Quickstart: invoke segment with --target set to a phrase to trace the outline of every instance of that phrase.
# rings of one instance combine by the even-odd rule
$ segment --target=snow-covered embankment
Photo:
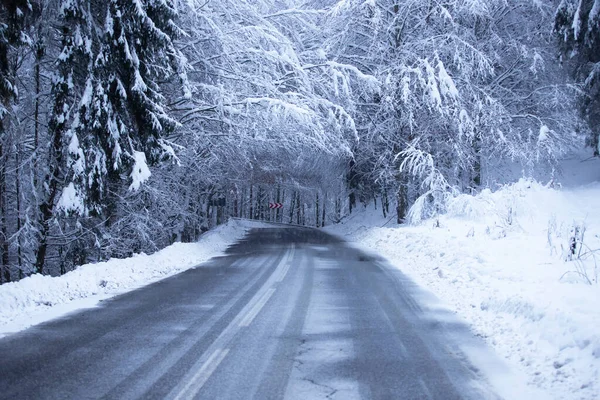
[[[0,336],[19,331],[39,323],[52,319],[81,308],[92,307],[102,300],[149,284],[197,266],[213,257],[222,254],[226,248],[244,236],[247,229],[253,227],[254,223],[243,221],[230,221],[229,223],[206,233],[195,243],[176,243],[151,255],[141,254],[125,259],[114,259],[94,264],[88,264],[59,277],[35,275],[17,282],[0,285]]]
[[[476,196],[460,196],[452,202],[449,213],[438,220],[427,221],[418,226],[380,227],[387,222],[373,209],[351,217],[345,224],[330,228],[331,232],[356,242],[362,247],[377,251],[421,285],[431,291],[464,320],[513,366],[526,374],[529,384],[544,390],[556,399],[600,399],[600,286],[598,279],[600,264],[600,183],[567,190],[554,189],[532,181],[522,180],[493,193],[487,190]],[[573,237],[577,241],[574,255],[570,254]]]

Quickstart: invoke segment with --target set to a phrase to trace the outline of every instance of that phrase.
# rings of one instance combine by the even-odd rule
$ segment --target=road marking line
[[[288,261],[285,266],[283,270],[280,273],[277,279],[276,278],[276,283],[281,283],[287,274],[291,266],[290,262]]]
[[[173,390],[168,397],[176,400],[191,399],[195,397],[212,374],[218,367],[221,362],[227,355],[230,349],[223,349],[231,343],[242,327],[249,326],[276,290],[273,286],[285,267],[285,264],[293,257],[294,249],[293,244],[283,257],[271,275],[264,284],[251,299],[234,318],[231,322],[213,342],[196,363]],[[183,385],[182,389],[177,388]],[[196,369],[196,373],[191,375]],[[176,393],[175,397],[170,397]],[[205,357],[210,354],[208,358]]]
[[[269,288],[263,295],[250,311],[240,323],[239,326],[241,327],[245,327],[249,326],[268,301],[275,291],[275,288]]]
[[[275,281],[277,283],[281,283],[287,274],[291,266],[295,251],[295,247],[293,243],[290,249],[287,253],[284,260],[282,260],[282,264],[285,260],[285,264],[283,269],[278,272],[277,277]]]
[[[194,376],[189,380],[187,384],[175,399],[176,400],[189,399],[193,399],[195,396],[201,389],[215,371],[219,365],[229,353],[229,349],[216,349],[211,355]]]

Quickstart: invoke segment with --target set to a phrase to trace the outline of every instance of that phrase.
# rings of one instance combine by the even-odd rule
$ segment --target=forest
[[[395,223],[416,223],[443,213],[450,198],[503,184],[514,173],[529,175],[541,170],[554,174],[557,160],[575,149],[587,146],[600,154],[600,0],[60,0],[0,0],[0,284],[35,274],[60,275],[86,263],[153,252],[177,241],[192,242],[209,228],[235,217],[320,227],[339,222],[362,205],[372,203]],[[280,209],[268,208],[274,202],[285,205]]]

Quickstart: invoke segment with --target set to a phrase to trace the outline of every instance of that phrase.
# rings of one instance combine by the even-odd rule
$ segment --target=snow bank
[[[368,210],[329,231],[345,236],[366,248],[376,250],[420,284],[428,288],[470,325],[475,334],[484,338],[496,351],[527,376],[529,385],[541,388],[557,399],[598,399],[600,395],[600,286],[597,281],[596,266],[600,261],[600,247],[600,183],[567,190],[558,189],[525,180],[496,191],[484,191],[477,196],[460,196],[453,201],[448,215],[410,227],[380,227],[387,222],[373,210]],[[571,254],[572,238],[578,236],[584,240],[575,242],[576,255]]]
[[[197,266],[215,256],[222,254],[224,250],[243,236],[247,229],[257,224],[244,221],[232,221],[226,225],[221,226],[203,235],[198,243],[176,243],[151,255],[141,254],[125,259],[112,259],[106,262],[85,265],[60,277],[54,277],[35,275],[17,282],[0,285],[0,336],[27,328],[35,324],[55,318],[77,309],[94,306],[101,300],[129,291]]]

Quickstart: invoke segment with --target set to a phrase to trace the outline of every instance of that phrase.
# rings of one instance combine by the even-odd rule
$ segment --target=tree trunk
[[[0,260],[0,284],[4,282],[10,282],[11,276],[9,266],[9,249],[7,219],[7,213],[8,209],[7,205],[6,186],[6,163],[4,158],[5,156],[3,147],[3,143],[0,142],[0,250],[2,253]],[[5,137],[2,126],[0,126],[0,140],[3,140]]]
[[[50,221],[53,215],[54,201],[56,194],[56,188],[52,188],[47,200],[40,205],[40,227],[38,248],[36,254],[35,272],[43,275],[48,244],[48,238],[50,227]]]
[[[257,199],[257,216],[259,220],[263,221],[265,220],[263,202],[264,192],[262,188],[263,187],[259,185]]]
[[[356,205],[356,194],[358,174],[356,173],[355,166],[355,161],[351,160],[349,164],[349,170],[347,178],[347,182],[349,193],[348,197],[349,201],[349,214],[351,214]]]
[[[39,119],[40,115],[41,80],[41,62],[44,55],[44,47],[40,42],[36,46],[36,61],[34,69],[35,89],[34,121],[34,139],[33,146],[32,169],[33,186],[37,196],[38,182],[38,155],[39,141],[40,123]]]
[[[387,218],[387,215],[389,211],[389,201],[388,196],[387,189],[384,189],[382,197],[382,210],[384,218]]]
[[[239,206],[239,199],[237,189],[234,194],[233,214],[236,218],[238,218],[240,217]]]
[[[283,209],[278,210],[278,214],[280,214],[280,217],[278,221],[279,222],[283,223],[284,215]],[[285,203],[285,189],[282,189],[281,196],[281,200],[280,202],[283,206]]]
[[[481,147],[481,140],[480,136],[476,133],[473,143],[473,148],[475,156],[475,160],[473,168],[473,175],[472,184],[474,188],[478,188],[481,186],[482,178]]]
[[[296,197],[296,193],[294,192],[292,192],[291,201],[290,199],[291,204],[290,205],[289,224],[292,224],[293,222],[294,210]]]
[[[254,214],[253,200],[253,185],[250,185],[249,202],[249,219],[254,219]]]
[[[301,225],[301,213],[302,209],[301,204],[300,194],[301,193],[297,192],[297,201],[296,199],[297,207],[297,215],[296,222],[297,220],[297,225]]]
[[[397,222],[400,224],[404,223],[408,212],[409,207],[408,194],[408,183],[407,178],[405,173],[400,172],[398,175],[397,205]]]
[[[278,185],[276,193],[276,203],[281,203],[281,189],[279,185]],[[277,222],[279,220],[280,210],[278,207],[275,212],[275,222]]]
[[[223,219],[225,208],[224,206],[218,206],[216,210],[216,224],[217,226],[222,224],[223,223]]]
[[[319,200],[319,194],[317,191],[316,196],[315,206],[316,212],[316,222],[315,226],[318,228],[320,225]]]
[[[239,208],[240,206],[240,217],[242,218],[246,218],[247,216],[247,201],[246,203],[247,197],[247,189],[244,187],[241,192],[240,203]]]
[[[21,168],[20,164],[21,160],[20,153],[22,149],[20,141],[17,141],[16,145],[15,164],[16,180],[15,178],[16,200],[17,226],[17,262],[19,270],[19,279],[23,278],[22,242],[21,234],[22,224],[21,197]]]
[[[324,193],[324,194],[322,210],[321,226],[324,227],[325,227],[326,208],[327,196],[327,192]]]

